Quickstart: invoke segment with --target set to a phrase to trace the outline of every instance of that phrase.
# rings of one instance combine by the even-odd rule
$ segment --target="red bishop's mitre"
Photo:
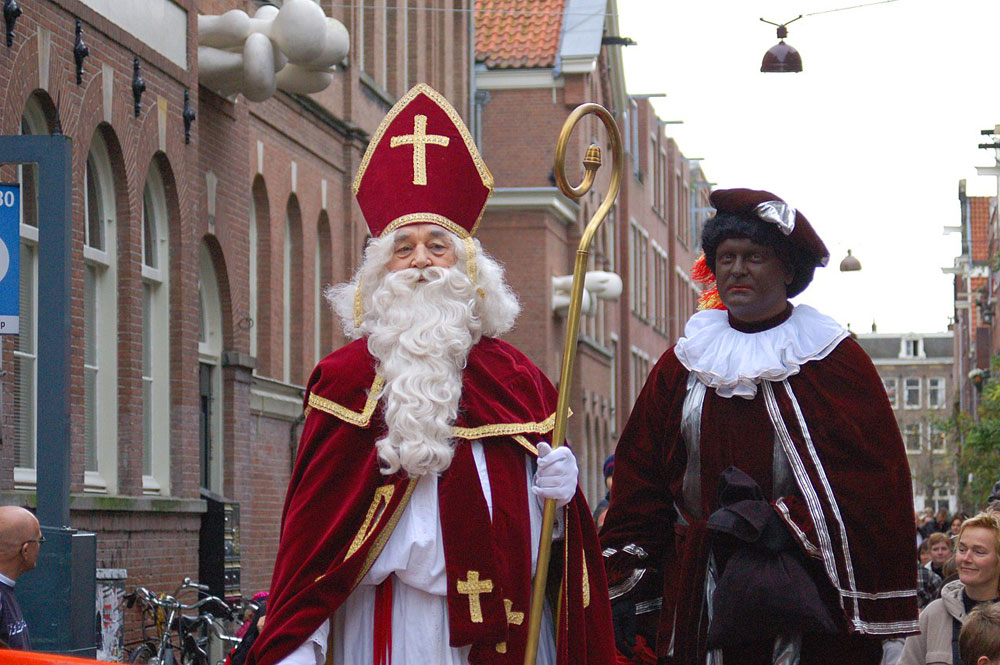
[[[493,189],[493,178],[483,161],[467,128],[456,111],[442,95],[421,82],[408,91],[392,108],[378,127],[364,155],[353,185],[355,195],[373,237],[380,237],[408,224],[432,223],[443,227],[462,238],[469,238],[474,234]]]

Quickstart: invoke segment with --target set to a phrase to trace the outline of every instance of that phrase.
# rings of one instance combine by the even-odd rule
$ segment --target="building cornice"
[[[546,212],[555,216],[567,225],[575,224],[578,218],[579,204],[565,197],[556,187],[512,187],[510,188],[497,188],[488,202],[486,210],[490,212],[508,210],[529,210]]]
[[[564,77],[555,75],[555,70],[551,68],[540,68],[538,69],[507,69],[476,71],[476,88],[482,90],[540,89],[562,88],[565,84]]]

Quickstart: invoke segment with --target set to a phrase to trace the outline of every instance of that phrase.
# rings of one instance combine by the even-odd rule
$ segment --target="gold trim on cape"
[[[309,406],[334,416],[348,423],[362,428],[368,426],[372,415],[376,407],[384,385],[384,378],[380,375],[376,374],[372,384],[368,391],[367,401],[361,412],[354,411],[328,399],[310,392],[308,402]]]
[[[345,562],[354,555],[371,535],[381,518],[386,508],[391,501],[395,488],[391,483],[380,487],[375,490],[374,497],[361,527],[352,542],[344,559]]]
[[[452,437],[472,440],[501,436],[512,436],[522,434],[545,434],[553,430],[556,414],[554,413],[543,421],[539,422],[509,423],[486,425],[472,428],[460,427],[452,427]]]
[[[520,445],[537,456],[537,448],[524,437],[518,435],[531,434],[543,435],[553,430],[556,414],[554,413],[541,422],[505,423],[484,425],[476,427],[452,427],[452,437],[471,441],[484,438],[506,436],[512,437]],[[309,406],[359,427],[367,427],[380,398],[385,379],[377,373],[368,392],[368,397],[363,411],[357,412],[311,392],[308,401]],[[573,415],[570,409],[569,416]]]
[[[409,479],[408,485],[400,502],[396,509],[385,526],[380,532],[368,553],[361,569],[352,587],[352,591],[358,585],[368,572],[383,549],[400,518],[420,477],[414,477]]]
[[[538,454],[537,447],[530,443],[527,438],[522,435],[518,434],[511,437],[514,441],[523,447],[537,457]]]

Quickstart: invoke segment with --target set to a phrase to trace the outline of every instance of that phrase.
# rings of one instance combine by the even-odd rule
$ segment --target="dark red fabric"
[[[845,521],[857,586],[863,592],[914,590],[912,502],[909,470],[901,438],[878,375],[864,351],[852,339],[846,339],[823,360],[808,362],[789,380],[809,428],[810,436]],[[658,654],[666,654],[664,642],[671,635],[675,613],[687,612],[684,576],[698,573],[703,564],[694,565],[705,543],[688,532],[678,540],[670,526],[676,522],[674,499],[681,497],[687,454],[679,433],[688,373],[670,349],[659,359],[639,397],[616,449],[616,469],[609,510],[601,535],[602,546],[619,549],[632,542],[649,552],[648,565],[664,571]],[[701,516],[709,516],[716,508],[716,489],[721,472],[733,465],[750,475],[772,501],[772,457],[775,436],[761,390],[753,400],[721,398],[711,389],[705,399],[701,422]],[[908,596],[889,600],[859,601],[862,619],[869,622],[911,622],[917,617],[916,598]],[[815,545],[815,529],[798,497],[787,499],[791,519]],[[847,616],[821,566],[814,567],[817,586],[828,596],[832,611],[848,625]],[[678,615],[675,654],[682,643],[695,646],[704,634],[704,624],[694,633],[680,631],[688,622]],[[773,384],[781,412],[788,424],[797,422],[781,384]],[[609,584],[618,585],[631,571],[615,564],[621,553],[608,558]],[[801,432],[794,425],[790,434],[801,457],[810,455]],[[824,510],[837,552],[842,541],[832,514]],[[842,560],[838,564],[842,586],[846,586]],[[820,479],[811,472],[812,486],[820,488]],[[857,624],[849,630],[865,633],[865,627]]]
[[[406,223],[436,222],[438,215],[471,233],[492,191],[492,178],[483,166],[489,185],[485,183],[473,156],[474,145],[465,143],[463,131],[468,134],[458,115],[446,100],[435,93],[436,99],[424,91],[418,91],[416,96],[401,108],[394,107],[387,116],[389,122],[382,135],[374,137],[366,155],[369,161],[354,193],[373,237],[379,237],[391,222],[405,216],[412,216]],[[408,143],[392,146],[392,138],[414,136],[418,115],[426,119],[426,136],[445,137],[448,145],[426,144],[423,150],[427,184],[414,184],[414,144]]]
[[[373,647],[374,665],[391,665],[392,643],[392,624],[393,576],[388,576],[376,589],[373,636]]]
[[[400,508],[410,480],[399,474],[385,478],[380,472],[374,442],[385,430],[380,410],[376,408],[367,427],[353,426],[315,407],[307,417],[284,508],[281,535],[271,586],[267,622],[250,655],[248,665],[272,665],[303,643],[342,603],[364,575],[376,555],[375,543],[388,537],[384,531]],[[541,423],[554,412],[557,395],[550,382],[532,362],[510,344],[485,337],[471,350],[463,376],[463,393],[457,427],[474,427],[502,423]],[[585,547],[589,570],[590,603],[584,612],[580,570],[569,570],[576,583],[562,609],[570,614],[571,634],[592,636],[583,644],[572,647],[582,656],[574,661],[561,660],[559,665],[612,663],[614,650],[606,585],[597,538],[586,502],[580,493],[566,509],[570,558],[582,564]],[[357,412],[362,412],[375,375],[375,363],[361,339],[331,354],[318,365],[309,381],[308,391]],[[344,559],[368,512],[377,488],[392,485],[393,493],[388,505],[378,513],[370,536],[351,557]],[[508,649],[506,663],[520,663],[524,656]],[[501,438],[501,445],[523,451],[511,438]],[[544,439],[542,435],[524,434],[533,444]]]
[[[762,203],[770,201],[776,201],[785,202],[781,198],[767,191],[738,188],[714,190],[710,195],[710,204],[720,212],[727,212],[739,214],[751,213],[756,206]],[[805,250],[814,257],[816,266],[824,266],[829,259],[829,251],[805,216],[796,208],[795,225],[792,231],[787,237],[794,244]]]
[[[448,611],[452,648],[482,642],[495,651],[494,646],[506,639],[507,622],[504,604],[506,575],[496,554],[498,548],[491,525],[489,510],[484,495],[474,486],[470,487],[469,479],[479,477],[470,444],[462,443],[457,448],[451,465],[439,480],[438,490],[448,583]],[[473,594],[465,593],[457,587],[461,582],[469,583],[473,572],[479,584],[489,584],[491,590]],[[471,613],[471,607],[474,602],[478,603],[481,616],[476,622]],[[506,497],[498,496],[493,499],[501,504]],[[520,471],[524,475],[523,456]]]

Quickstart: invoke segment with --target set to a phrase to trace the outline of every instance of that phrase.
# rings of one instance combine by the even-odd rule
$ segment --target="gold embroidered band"
[[[372,384],[368,391],[366,402],[361,412],[356,412],[328,399],[322,397],[314,393],[310,393],[308,402],[309,406],[334,416],[348,423],[361,427],[368,427],[371,417],[376,407],[384,385],[384,378],[380,375],[376,374]]]
[[[345,561],[354,555],[374,532],[384,512],[391,501],[395,488],[392,484],[377,488],[372,502],[361,527],[352,542],[347,553],[344,558]]]
[[[555,412],[543,421],[539,422],[511,423],[494,424],[471,428],[461,427],[452,427],[452,437],[468,440],[474,440],[497,436],[513,436],[519,434],[546,434],[553,429],[555,421]],[[571,410],[568,415],[573,415]]]
[[[478,282],[478,270],[476,246],[474,240],[471,236],[463,238],[466,254],[466,270],[467,276],[474,287]],[[476,291],[483,297],[482,288]]]
[[[362,307],[363,303],[362,284],[361,276],[359,274],[354,297],[353,312],[354,323],[355,329],[360,329],[363,321],[363,311]]]
[[[400,216],[388,224],[382,232],[379,237],[384,237],[404,226],[412,224],[427,223],[438,225],[453,233],[461,238],[471,237],[472,234],[455,222],[440,214],[429,212],[417,212]]]
[[[419,477],[413,477],[409,481],[403,496],[385,526],[380,532],[369,550],[364,563],[355,580],[353,586],[357,586],[368,572],[383,549],[400,518],[417,484]]]

